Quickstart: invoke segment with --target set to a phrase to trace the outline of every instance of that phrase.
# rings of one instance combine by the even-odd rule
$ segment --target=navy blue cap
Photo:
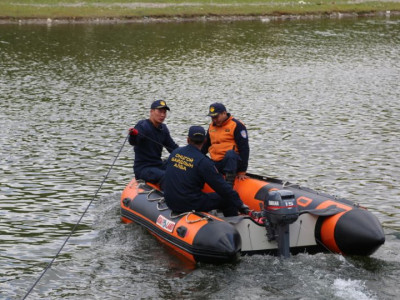
[[[164,100],[157,100],[153,102],[151,106],[151,109],[160,109],[164,108],[168,110],[170,110],[170,108],[169,108]]]
[[[189,131],[188,136],[191,140],[200,142],[204,141],[205,137],[205,131],[203,127],[201,126],[191,126],[189,129]]]
[[[221,103],[214,103],[210,105],[209,110],[208,116],[214,117],[218,115],[218,114],[223,112],[227,110],[226,109],[225,106]]]

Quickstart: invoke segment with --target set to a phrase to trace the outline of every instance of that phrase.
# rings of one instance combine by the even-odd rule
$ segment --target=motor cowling
[[[299,212],[296,199],[293,192],[288,190],[278,190],[276,191],[270,191],[267,197],[264,202],[264,211],[270,223],[274,225],[281,225],[290,224],[294,222],[298,219]]]

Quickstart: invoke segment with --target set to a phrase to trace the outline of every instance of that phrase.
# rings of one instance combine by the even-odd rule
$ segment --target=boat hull
[[[140,224],[148,230],[161,241],[191,261],[196,262],[218,263],[231,262],[236,260],[240,256],[241,244],[241,239],[237,230],[227,222],[215,216],[205,213],[189,213],[178,215],[174,215],[164,202],[162,193],[145,184],[140,184],[133,179],[130,184],[125,188],[121,198],[121,213],[122,221],[126,223],[133,222]]]
[[[246,254],[265,253],[274,254],[279,253],[277,240],[269,240],[266,236],[266,228],[262,222],[246,215],[225,218],[224,216],[201,212],[191,212],[179,215],[175,215],[166,205],[162,193],[152,184],[139,183],[134,178],[124,190],[121,197],[121,218],[124,223],[134,222],[143,226],[161,241],[191,261],[197,262],[221,263],[234,261],[241,255]],[[331,252],[346,255],[355,255],[368,256],[375,252],[385,241],[383,229],[377,218],[369,211],[345,199],[339,199],[335,197],[275,179],[249,174],[250,178],[243,181],[235,181],[234,188],[239,194],[242,200],[254,211],[261,211],[264,206],[264,201],[272,191],[285,189],[293,192],[299,209],[299,218],[289,226],[289,240],[290,252],[294,254],[305,251],[309,253],[324,252]],[[209,187],[205,185],[204,192],[213,192]]]
[[[276,179],[249,174],[250,177],[249,182],[236,180],[235,183],[235,188],[243,200],[251,209],[259,210],[270,192],[285,189],[293,192],[297,203],[300,214],[300,218],[294,223],[290,225],[291,247],[298,247],[294,241],[300,241],[301,244],[307,244],[312,239],[309,234],[311,231],[316,244],[326,251],[348,255],[356,255],[367,256],[373,254],[385,241],[385,237],[383,229],[379,221],[376,216],[366,209],[346,199],[336,197],[328,194],[317,192],[308,188],[301,187],[298,185]],[[308,233],[304,232],[304,229],[308,231]]]

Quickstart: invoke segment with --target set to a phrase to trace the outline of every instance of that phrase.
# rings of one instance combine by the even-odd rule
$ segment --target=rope
[[[191,224],[199,222],[205,220],[212,220],[212,218],[206,215],[199,215],[199,213],[195,211],[185,212],[176,215],[172,215],[172,211],[171,210],[170,218],[173,219],[181,217],[186,215],[186,217],[185,219],[188,224]],[[192,221],[187,218],[192,214],[194,214],[200,217],[202,218],[197,219]]]
[[[186,215],[190,213],[191,212],[185,212],[174,215],[173,216],[173,212],[171,210],[170,217],[172,219],[173,219],[181,217]]]
[[[154,142],[154,143],[166,148],[169,152],[171,152],[175,149],[166,146],[159,142],[149,137],[144,134],[143,134],[140,132],[138,132],[138,136],[139,135],[145,138],[146,138],[151,141]]]
[[[162,196],[156,198],[150,199],[150,197],[154,192],[158,192],[158,190],[154,189],[153,189],[149,191],[144,191],[140,193],[143,194],[147,194],[147,201],[152,202],[158,201],[157,202],[157,210],[162,211],[170,209],[167,207],[169,206],[162,207],[163,204],[167,204],[165,202],[165,198]]]
[[[189,224],[191,224],[199,222],[204,220],[208,220],[212,219],[211,217],[204,215],[199,219],[191,221],[188,219],[189,215],[194,214],[200,217],[196,212],[192,211],[193,212],[189,212],[186,216],[186,222]]]
[[[148,201],[152,202],[156,201],[160,201],[164,200],[164,197],[162,196],[156,198],[150,199],[151,194],[153,194],[153,193],[158,191],[159,190],[153,189],[152,190],[148,192],[147,199]]]
[[[189,225],[190,224],[205,220],[212,220],[212,218],[206,215],[204,215],[200,216],[199,214],[194,211],[181,213],[177,215],[172,215],[172,211],[171,210],[170,217],[172,219],[187,215],[186,216],[186,221]],[[147,201],[152,202],[158,201],[157,202],[157,210],[162,211],[168,210],[169,208],[168,206],[162,207],[161,206],[165,204],[165,199],[162,195],[156,198],[150,199],[150,196],[154,193],[159,191],[156,189],[152,189],[148,191],[143,191],[139,193],[143,194],[147,194]],[[195,220],[191,221],[187,218],[192,214],[196,214],[202,218]]]
[[[164,211],[169,209],[169,208],[166,204],[164,198],[162,200],[158,201],[157,205],[157,209],[160,211]],[[165,205],[163,208],[162,205]]]
[[[129,136],[129,134],[128,134],[123,143],[116,156],[115,157],[113,162],[101,183],[99,187],[95,193],[92,199],[81,216],[77,223],[76,223],[66,239],[56,254],[32,286],[23,298],[24,299],[26,299],[44,275],[50,268],[59,255],[66,244],[74,232],[88,210],[90,206],[93,202],[97,196],[98,193],[101,189],[103,185],[111,171],[125,144]]]

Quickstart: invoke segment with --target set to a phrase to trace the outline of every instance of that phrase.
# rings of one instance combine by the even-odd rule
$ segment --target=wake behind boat
[[[235,217],[224,217],[220,214],[200,212],[191,212],[176,214],[167,207],[162,192],[154,185],[133,180],[126,186],[121,197],[121,218],[124,223],[134,222],[143,226],[160,240],[193,262],[202,262],[217,263],[235,261],[240,255],[260,253],[276,254],[286,257],[290,255],[305,251],[309,253],[330,252],[351,255],[370,256],[386,241],[381,224],[372,213],[348,200],[321,193],[276,179],[249,174],[250,178],[243,181],[235,181],[234,188],[253,212],[249,215],[242,215]],[[205,185],[204,192],[213,192],[209,187]]]

